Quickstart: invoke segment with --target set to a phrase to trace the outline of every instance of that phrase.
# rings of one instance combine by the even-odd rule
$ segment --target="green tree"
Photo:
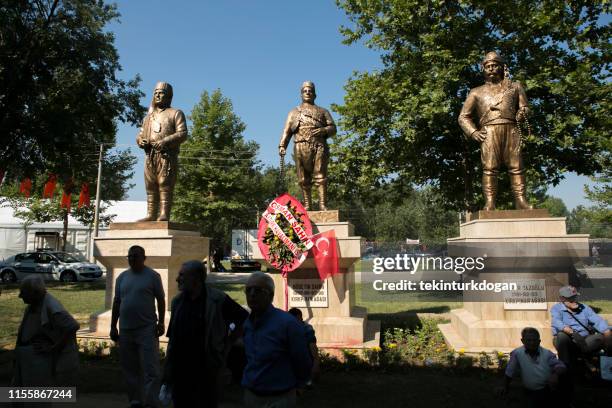
[[[9,179],[49,172],[80,180],[95,180],[96,172],[95,159],[100,142],[110,147],[115,144],[116,120],[137,125],[145,112],[139,101],[144,94],[138,90],[139,76],[127,81],[117,78],[120,69],[118,53],[114,45],[114,35],[106,29],[107,24],[119,17],[116,6],[107,4],[101,0],[44,0],[36,1],[6,0],[0,8],[0,126],[4,135],[0,139],[0,163],[7,168]]]
[[[547,209],[552,217],[566,217],[570,214],[565,204],[562,199],[555,197],[547,195],[544,200],[538,206],[538,208],[542,208]]]
[[[260,198],[263,199],[266,205],[274,198],[286,192],[299,200],[302,200],[302,192],[297,180],[296,168],[294,164],[286,164],[282,183],[280,177],[280,168],[271,166],[267,167],[263,172],[260,184]]]
[[[598,207],[592,207],[588,208],[583,206],[578,206],[571,211],[567,221],[569,233],[574,233],[589,234],[591,238],[608,238],[612,237],[612,224],[609,218],[602,220],[598,219],[600,214]],[[608,210],[608,216],[610,216],[610,210]]]
[[[586,216],[591,223],[599,226],[599,228],[603,228],[603,232],[599,233],[599,237],[612,238],[612,168],[608,166],[602,174],[592,177],[596,184],[593,187],[585,186],[586,197],[596,205],[590,207]]]
[[[446,239],[458,235],[458,213],[444,208],[441,204],[441,197],[437,191],[430,187],[418,190],[400,191],[394,190],[392,186],[386,185],[378,188],[376,192],[372,192],[368,199],[348,202],[335,201],[335,207],[339,208],[344,217],[355,226],[355,234],[368,240],[395,245],[405,242],[407,238],[420,240],[422,244],[441,246],[446,244]]]
[[[231,101],[222,95],[220,89],[209,94],[206,90],[202,94],[200,100],[193,108],[190,118],[192,122],[189,139],[182,145],[178,178],[175,193],[173,214],[178,221],[188,222],[197,225],[203,234],[212,238],[215,246],[223,245],[230,242],[232,228],[255,228],[256,211],[262,211],[265,204],[261,191],[262,176],[259,162],[256,158],[258,144],[253,141],[246,141],[243,136],[246,126],[234,112]],[[270,181],[266,184],[270,188]]]
[[[568,230],[573,233],[586,233],[590,234],[592,238],[612,238],[612,171],[609,166],[605,171],[598,175],[591,177],[595,183],[593,187],[585,186],[586,198],[595,204],[589,207],[579,206],[572,211],[568,220]]]
[[[382,68],[372,72],[355,73],[347,82],[344,104],[333,108],[341,115],[340,124],[343,130],[332,146],[333,167],[336,179],[344,180],[340,195],[365,196],[378,185],[392,183],[421,185],[430,183],[439,189],[446,204],[457,209],[480,207],[480,161],[478,144],[465,139],[457,123],[458,114],[469,90],[483,83],[479,64],[486,51],[498,50],[506,59],[514,79],[525,84],[533,115],[530,119],[533,135],[524,137],[523,155],[532,188],[558,183],[567,170],[591,176],[610,164],[605,152],[611,122],[610,101],[611,93],[609,52],[610,24],[601,18],[610,11],[610,2],[520,1],[505,2],[489,1],[397,0],[336,0],[353,24],[340,28],[346,44],[364,42],[366,46],[381,53]],[[500,206],[511,201],[506,188],[499,200]]]

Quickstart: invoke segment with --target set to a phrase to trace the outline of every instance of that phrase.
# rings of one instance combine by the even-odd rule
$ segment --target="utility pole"
[[[103,145],[101,142],[100,147],[98,167],[97,181],[96,194],[95,211],[94,220],[94,237],[98,237],[99,229],[99,212],[100,206],[101,184],[102,169],[103,149]]]

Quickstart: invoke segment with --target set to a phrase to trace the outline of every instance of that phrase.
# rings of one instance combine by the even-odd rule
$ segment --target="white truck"
[[[232,231],[231,267],[233,271],[240,270],[258,270],[262,267],[260,263],[252,259],[254,251],[254,245],[256,245],[257,235],[258,230],[254,229],[246,230],[248,229],[237,229]]]

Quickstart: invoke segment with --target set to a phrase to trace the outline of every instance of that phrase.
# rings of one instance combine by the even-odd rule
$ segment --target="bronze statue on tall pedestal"
[[[311,189],[313,184],[318,187],[319,197],[319,206],[321,211],[327,210],[327,168],[329,160],[329,149],[326,138],[336,135],[336,126],[329,111],[314,104],[316,96],[314,82],[307,81],[302,84],[301,90],[302,104],[290,111],[287,118],[279,146],[279,155],[284,156],[291,137],[295,134],[294,145],[294,153],[298,182],[303,192],[304,198],[304,206],[307,211],[312,209]]]
[[[145,118],[140,132],[137,137],[137,145],[144,150],[146,155],[144,174],[147,197],[147,216],[139,221],[169,221],[173,198],[173,192],[178,172],[178,157],[181,145],[187,138],[188,134],[185,116],[181,110],[170,107],[173,95],[172,85],[165,82],[159,82],[155,88],[152,102],[149,112]]]
[[[488,52],[482,64],[486,84],[471,90],[463,106],[458,121],[465,135],[481,143],[481,159],[483,168],[482,185],[486,202],[483,210],[491,211],[495,209],[495,201],[497,193],[498,173],[501,164],[505,165],[509,174],[516,209],[532,209],[526,199],[524,169],[521,156],[521,135],[518,123],[522,120],[526,121],[528,113],[528,103],[526,94],[521,84],[510,80],[507,69],[503,60],[496,52]]]

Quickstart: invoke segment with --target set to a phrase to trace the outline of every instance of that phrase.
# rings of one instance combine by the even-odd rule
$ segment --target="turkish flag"
[[[311,239],[315,243],[312,249],[316,266],[321,280],[325,280],[327,277],[336,275],[339,271],[338,252],[337,242],[334,229],[314,235]]]

